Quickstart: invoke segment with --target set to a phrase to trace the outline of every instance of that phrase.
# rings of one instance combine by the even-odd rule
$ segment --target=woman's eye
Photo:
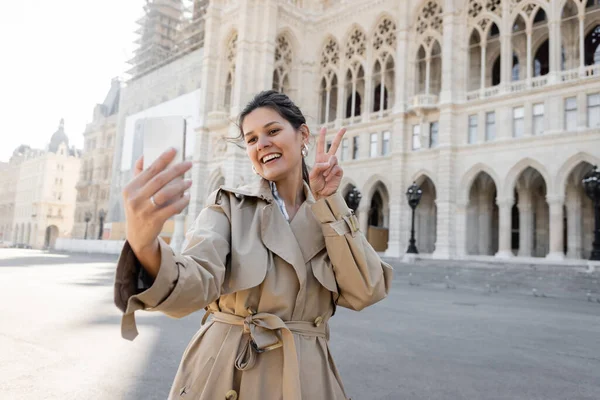
[[[252,137],[254,138],[250,138],[247,142],[249,144],[254,143],[256,139],[257,138]]]
[[[268,133],[272,135],[278,132],[279,130],[280,129],[276,129],[272,130]]]

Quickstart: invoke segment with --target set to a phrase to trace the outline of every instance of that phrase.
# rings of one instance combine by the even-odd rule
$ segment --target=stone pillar
[[[519,199],[518,203],[519,217],[519,249],[518,256],[523,257],[532,257],[534,228],[533,223],[533,208],[531,196],[526,189],[519,191]]]
[[[500,39],[501,41],[501,82],[502,86],[507,87],[510,82],[511,82],[512,64],[513,57],[511,51],[511,42],[512,36],[509,34],[505,34],[503,33]]]
[[[567,257],[571,259],[580,259],[582,255],[583,242],[582,231],[582,209],[583,205],[581,193],[577,188],[570,186],[567,191],[567,199],[566,203],[567,215],[567,233],[568,237],[567,242]]]
[[[478,254],[483,255],[487,255],[490,253],[491,243],[491,237],[492,215],[493,208],[488,196],[482,194],[479,199],[478,230]]]
[[[579,15],[579,59],[580,75],[584,75],[583,70],[584,72],[585,62],[585,52],[584,43],[585,39],[584,34],[584,27],[585,19],[584,15]]]
[[[563,227],[564,216],[563,212],[564,200],[562,196],[553,197],[547,196],[547,200],[549,207],[549,252],[545,258],[556,260],[560,260],[564,259],[563,234],[564,225]]]
[[[367,199],[363,198],[359,206],[358,211],[359,216],[358,214],[359,225],[362,232],[367,236],[369,223],[368,222],[369,212],[370,208],[368,204],[367,203]]]
[[[395,167],[390,170],[390,179],[391,187],[388,189],[390,194],[389,209],[389,230],[388,247],[386,251],[386,256],[391,257],[398,257],[405,252],[405,244],[401,242],[402,208],[409,208],[406,202],[405,191],[403,177],[404,170],[402,162],[402,155],[404,151],[404,127],[405,123],[404,114],[402,114],[394,119],[392,130],[392,163]]]
[[[558,20],[554,20],[550,21],[548,26],[549,32],[549,56],[550,80],[553,82],[559,82],[558,76],[561,70],[561,24],[560,17]]]
[[[526,76],[529,85],[531,84],[532,70],[533,61],[532,46],[532,31],[531,27],[528,27],[526,31],[527,43],[527,50],[526,69],[527,67]]]
[[[468,254],[467,247],[467,240],[469,240],[468,231],[468,204],[462,202],[458,202],[455,209],[456,231],[457,242],[456,245],[456,252],[457,256],[462,257]]]
[[[508,258],[513,257],[511,246],[511,225],[512,221],[511,216],[512,208],[514,201],[512,198],[496,199],[499,210],[499,248],[496,257],[501,258]]]

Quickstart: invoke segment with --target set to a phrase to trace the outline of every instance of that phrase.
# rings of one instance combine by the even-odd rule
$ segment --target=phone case
[[[184,118],[179,116],[169,116],[167,117],[158,117],[146,118],[140,122],[140,133],[143,139],[144,168],[148,168],[160,155],[171,147],[175,148],[177,152],[175,157],[171,164],[176,163],[183,162],[185,158],[186,126],[186,122]]]

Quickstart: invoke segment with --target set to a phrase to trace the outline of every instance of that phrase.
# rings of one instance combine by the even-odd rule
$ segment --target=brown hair
[[[258,108],[269,108],[276,112],[293,126],[294,129],[298,131],[302,125],[306,124],[306,119],[297,105],[285,94],[272,90],[267,90],[259,93],[249,102],[240,114],[238,121],[238,126],[240,129],[240,135],[235,139],[241,142],[244,137],[242,126],[245,117]],[[308,167],[303,157],[302,162],[302,173],[303,179],[310,186]]]

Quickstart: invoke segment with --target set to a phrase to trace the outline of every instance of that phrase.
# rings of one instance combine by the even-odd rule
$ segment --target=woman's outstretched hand
[[[134,178],[127,184],[122,192],[126,219],[126,238],[131,248],[141,263],[151,276],[155,277],[160,266],[160,251],[158,243],[158,237],[165,222],[171,217],[181,212],[189,204],[190,198],[186,191],[191,185],[191,180],[185,180],[181,177],[192,167],[192,162],[184,162],[168,166],[177,154],[173,148],[165,152],[147,169],[143,170],[143,158],[138,159],[134,168]]]
[[[329,196],[335,193],[339,187],[343,176],[343,171],[339,164],[335,154],[344,136],[346,129],[342,127],[335,137],[328,152],[325,152],[325,141],[327,130],[324,126],[320,131],[316,150],[315,163],[309,175],[311,189],[315,200]]]

